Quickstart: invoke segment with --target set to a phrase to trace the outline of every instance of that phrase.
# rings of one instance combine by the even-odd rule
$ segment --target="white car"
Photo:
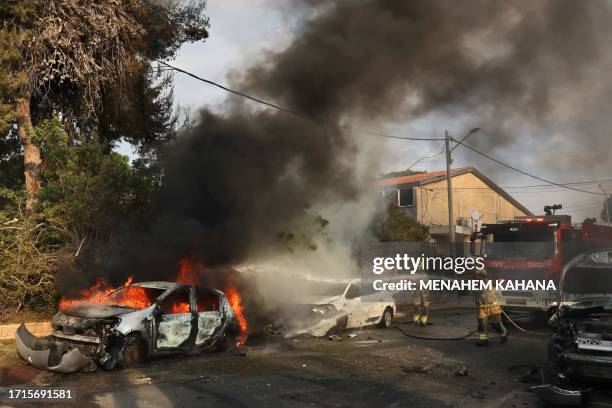
[[[305,318],[301,319],[293,319],[304,323],[289,328],[286,337],[292,337],[302,334],[307,334],[318,337],[337,333],[344,329],[353,329],[371,325],[377,325],[382,328],[389,328],[396,311],[396,304],[390,292],[382,291],[375,291],[370,283],[356,279],[341,285],[336,284],[326,286],[326,296],[319,296],[306,305]]]
[[[148,356],[178,352],[187,352],[195,350],[222,350],[227,346],[228,340],[236,337],[238,333],[237,318],[225,294],[218,290],[194,285],[169,282],[141,282],[121,287],[105,295],[102,303],[79,303],[57,313],[52,320],[53,335],[42,338],[34,337],[22,323],[15,335],[18,355],[25,361],[38,368],[63,373],[67,373],[81,370],[92,371],[98,366],[108,369],[119,367],[130,367],[138,364]],[[125,306],[124,299],[137,295],[142,302],[138,305],[132,304]]]

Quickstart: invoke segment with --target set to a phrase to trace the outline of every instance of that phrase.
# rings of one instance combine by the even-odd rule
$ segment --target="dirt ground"
[[[542,406],[528,388],[536,383],[523,383],[520,378],[531,368],[545,363],[547,338],[526,335],[513,330],[509,342],[503,346],[494,338],[489,348],[476,347],[477,335],[461,341],[427,341],[408,338],[393,327],[387,330],[372,328],[355,331],[353,337],[344,334],[340,340],[304,338],[289,340],[273,337],[252,339],[245,356],[227,353],[165,357],[150,361],[138,369],[64,375],[42,372],[20,363],[8,349],[12,345],[2,344],[0,359],[0,385],[7,386],[26,383],[51,387],[74,387],[78,402],[83,406],[114,407],[159,407],[182,406],[239,407],[420,407],[537,407]],[[432,326],[420,328],[410,326],[407,319],[395,319],[396,325],[418,335],[449,337],[469,333],[475,328],[474,309],[463,308],[432,311]],[[600,391],[594,405],[612,407],[612,403],[604,391]],[[548,328],[543,324],[523,322],[530,329],[545,332]],[[457,375],[465,368],[467,375]]]
[[[3,311],[0,315],[0,324],[6,324],[26,322],[40,322],[49,321],[54,313],[50,311],[40,311],[36,312],[32,311],[21,311],[17,313]]]

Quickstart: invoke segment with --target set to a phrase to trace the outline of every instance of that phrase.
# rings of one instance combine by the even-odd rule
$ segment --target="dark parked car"
[[[612,380],[612,249],[586,252],[572,259],[563,269],[560,285],[560,296],[557,313],[550,320],[554,333],[549,348],[549,358],[558,373],[569,378],[582,379]]]

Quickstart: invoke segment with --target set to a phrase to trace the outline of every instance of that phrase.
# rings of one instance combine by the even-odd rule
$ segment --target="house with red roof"
[[[492,223],[502,220],[512,219],[518,216],[533,216],[532,212],[499,186],[472,166],[451,170],[453,193],[453,207],[457,233],[456,242],[467,241],[471,233],[482,223]],[[379,179],[376,184],[382,195],[394,201],[420,223],[429,226],[431,237],[440,242],[446,241],[448,236],[448,199],[446,170],[418,173],[399,177]]]

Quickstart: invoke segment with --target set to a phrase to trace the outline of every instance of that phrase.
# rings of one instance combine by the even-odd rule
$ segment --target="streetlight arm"
[[[461,142],[465,141],[468,137],[475,133],[476,133],[482,129],[477,127],[470,130],[462,139],[458,141],[459,144],[458,144],[453,147],[452,146],[451,152],[455,150],[458,146],[459,147]]]

